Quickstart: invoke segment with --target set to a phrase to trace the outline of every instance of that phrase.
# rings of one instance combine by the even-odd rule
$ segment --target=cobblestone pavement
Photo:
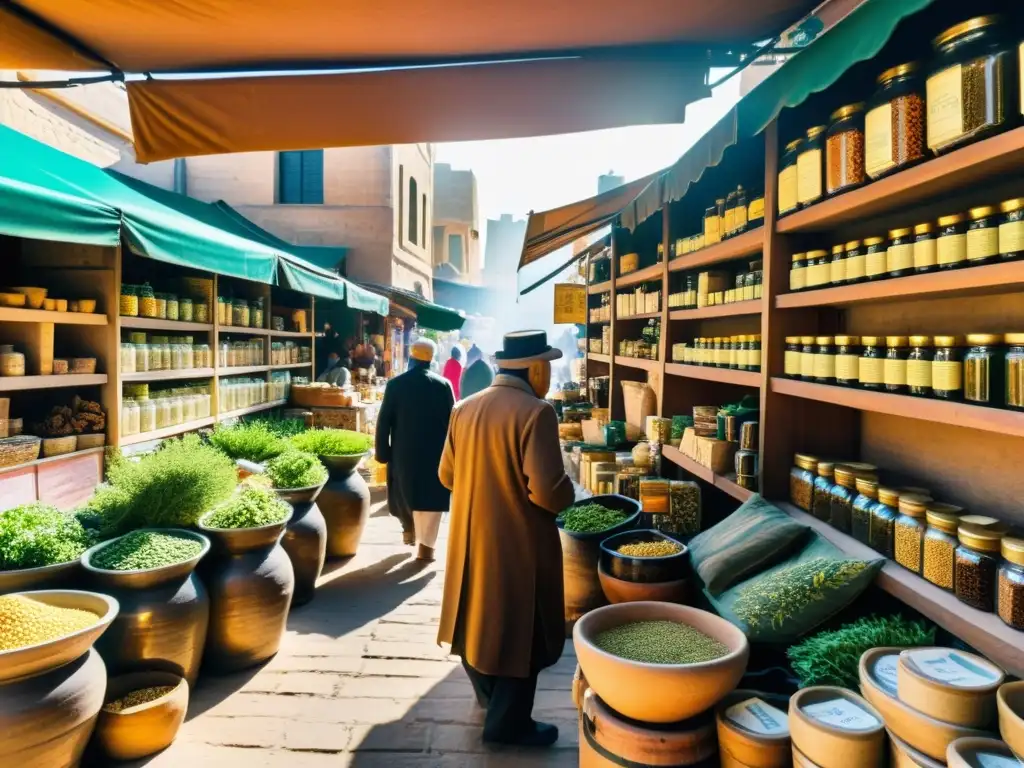
[[[426,565],[413,560],[411,548],[401,546],[400,524],[377,502],[356,557],[342,564],[328,562],[314,601],[292,612],[280,653],[263,667],[227,677],[203,676],[190,702],[189,717],[174,745],[161,754],[133,765],[154,768],[284,768],[335,768],[343,766],[402,768],[477,766],[484,768],[518,768],[522,766],[574,766],[578,764],[576,720],[570,690],[576,662],[569,640],[562,661],[541,675],[534,716],[560,726],[560,739],[554,750],[513,750],[486,747],[479,738],[482,716],[462,667],[435,644],[443,581],[443,551],[436,564]]]

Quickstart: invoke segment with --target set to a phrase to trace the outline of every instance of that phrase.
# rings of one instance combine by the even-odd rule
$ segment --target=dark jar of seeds
[[[901,277],[911,274],[913,270],[913,250],[914,246],[911,228],[889,230],[889,244],[886,254],[886,266],[889,277]]]
[[[828,461],[819,461],[817,467],[817,476],[814,481],[812,504],[812,515],[826,523],[831,520],[831,493],[832,487],[835,483],[834,476],[834,462]]]
[[[789,279],[790,289],[791,292],[798,292],[807,289],[807,253],[795,253],[792,257]]]
[[[1005,201],[1000,205],[1001,216],[998,232],[999,250],[1000,258],[1005,261],[1017,260],[1024,257],[1024,198],[1018,198]],[[1024,80],[1024,72],[1020,76]]]
[[[925,535],[923,557],[923,575],[926,580],[950,592],[954,591],[955,567],[955,551],[959,544],[957,536],[959,519],[957,515],[929,509],[926,514],[927,530]]]
[[[842,386],[854,387],[859,383],[859,367],[861,351],[859,336],[842,335],[835,337],[835,383]]]
[[[851,516],[851,535],[863,544],[870,546],[870,528],[873,507],[877,505],[878,493],[878,485],[877,478],[871,477],[857,477],[855,485],[858,494],[854,499]]]
[[[865,270],[866,278],[870,281],[882,279],[888,277],[887,268],[887,251],[885,238],[878,237],[864,239],[865,255]]]
[[[966,236],[967,258],[967,265],[974,266],[989,263],[997,260],[999,252],[998,221],[995,208],[990,205],[970,209],[968,213],[970,219]]]
[[[1024,539],[1004,538],[1001,543],[1001,551],[1003,562],[1000,566],[998,574],[997,599],[997,613],[1006,624],[1018,630],[1024,630]]]
[[[845,249],[846,255],[845,268],[846,284],[857,284],[865,281],[866,277],[865,256],[864,257],[862,242],[859,240],[855,240],[845,243]]]
[[[1004,534],[1000,531],[995,531],[974,526],[961,522],[958,531],[959,544],[955,553],[955,576],[954,591],[960,601],[972,607],[989,612],[994,612],[997,577],[1001,558],[1001,544]]]
[[[918,575],[922,573],[923,546],[926,529],[927,504],[933,499],[915,494],[901,493],[899,499],[899,514],[895,520],[894,533],[895,561]]]
[[[922,274],[937,270],[937,249],[934,226],[930,223],[923,223],[914,227],[913,261],[915,273]]]
[[[802,336],[800,339],[801,346],[800,363],[800,378],[804,381],[813,381],[814,377],[814,366],[816,349],[815,346],[815,337],[811,336]]]
[[[908,393],[907,366],[909,356],[908,339],[904,336],[887,336],[886,341],[886,351],[883,369],[883,381],[885,391],[894,394],[904,394]]]
[[[831,285],[836,286],[842,285],[846,283],[845,247],[841,244],[833,246],[831,253],[830,274],[830,281]]]
[[[1004,31],[1007,26],[998,14],[969,19],[948,29],[932,41],[935,55],[926,84],[927,110],[927,146],[938,154],[1004,130],[1010,123],[1011,89],[1017,67]]]
[[[837,465],[834,469],[834,477],[836,481],[831,490],[830,513],[829,521],[832,527],[846,534],[851,534],[852,514],[852,506],[857,494],[856,487],[857,471],[845,465]]]
[[[960,338],[955,336],[935,336],[934,341],[934,355],[932,363],[932,395],[936,398],[951,401],[957,401],[962,398],[963,390],[963,365]]]
[[[814,382],[822,384],[835,384],[836,375],[835,370],[835,350],[833,337],[827,336],[816,337],[817,348],[814,360]]]
[[[865,104],[861,102],[844,106],[832,113],[826,136],[826,190],[829,195],[834,195],[863,184],[865,180],[865,153],[864,118]]]
[[[998,407],[1002,405],[1005,383],[1005,359],[998,348],[1002,341],[1002,336],[995,334],[970,334],[966,336],[967,350],[963,362],[964,400],[974,404]]]
[[[1005,356],[1006,379],[1005,394],[1005,407],[1014,410],[1024,410],[1024,333],[1007,333],[1004,338],[1007,348]]]
[[[813,489],[818,463],[817,457],[805,454],[796,454],[794,458],[795,466],[791,469],[790,478],[790,501],[799,508],[809,513],[812,511]]]
[[[909,336],[910,351],[908,355],[906,375],[909,394],[921,397],[930,397],[932,393],[932,366],[934,355],[930,336]]]
[[[787,378],[796,379],[800,379],[801,350],[800,341],[800,337],[796,336],[785,337],[784,366],[784,374]]]
[[[884,355],[880,343],[880,337],[872,336],[862,336],[863,350],[858,369],[858,377],[861,388],[877,391],[883,389],[884,362]]]
[[[807,207],[817,202],[823,197],[824,189],[824,145],[826,126],[822,125],[809,128],[806,134],[806,139],[799,148],[797,159],[797,191],[798,201],[801,208]]]
[[[924,85],[920,76],[920,65],[916,62],[909,62],[884,71],[878,78],[879,88],[869,101],[865,118],[866,134],[866,171],[869,178],[876,179],[922,160],[924,156]]]
[[[899,492],[895,489],[883,487],[877,489],[878,503],[873,507],[869,533],[869,545],[876,551],[889,559],[894,559],[895,521],[898,515]]]
[[[799,138],[787,144],[780,159],[778,178],[778,212],[780,216],[787,214],[798,209],[798,171],[797,164],[799,151],[803,143],[803,139]]]
[[[939,270],[955,269],[965,265],[967,256],[966,233],[965,217],[960,213],[942,217],[938,221],[938,234],[936,240],[936,262]]]

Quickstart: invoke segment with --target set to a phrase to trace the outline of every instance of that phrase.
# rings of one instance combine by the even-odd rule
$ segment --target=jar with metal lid
[[[906,394],[908,390],[907,383],[907,363],[909,355],[908,340],[906,336],[886,336],[886,350],[883,368],[883,382],[885,391],[894,394]]]
[[[846,283],[845,254],[845,247],[841,244],[833,246],[831,253],[830,274],[830,281],[831,285],[836,286],[842,285]]]
[[[933,225],[929,223],[923,223],[914,227],[913,260],[914,273],[922,274],[937,270],[937,248]]]
[[[983,206],[970,209],[969,214],[970,220],[966,236],[967,264],[971,266],[994,262],[999,256],[999,236],[998,219],[995,208],[991,206]]]
[[[798,379],[801,373],[801,348],[800,344],[801,338],[797,336],[785,337],[784,366],[784,375],[789,378]]]
[[[864,116],[865,104],[861,102],[841,107],[830,115],[830,122],[826,135],[826,191],[830,196],[860,185],[865,181],[865,155]]]
[[[836,374],[834,338],[829,336],[820,336],[815,339],[817,347],[814,358],[814,382],[821,384],[835,384]]]
[[[780,216],[798,209],[798,155],[804,139],[800,138],[787,144],[781,156],[778,177],[778,212]]]
[[[807,285],[807,253],[795,253],[792,257],[791,268],[789,277],[790,291],[795,292],[806,289]]]
[[[935,55],[926,83],[927,107],[927,145],[938,154],[999,132],[1011,125],[1012,115],[1008,107],[1017,66],[1007,40],[1005,20],[999,14],[973,18],[949,28],[933,40]]]
[[[878,487],[877,491],[878,503],[873,507],[869,533],[869,545],[877,552],[890,559],[895,559],[895,521],[898,515],[899,491],[886,487]]]
[[[835,383],[842,386],[856,386],[859,381],[859,368],[861,352],[860,345],[860,340],[859,336],[841,335],[835,337]]]
[[[819,461],[817,465],[817,476],[814,481],[812,496],[812,506],[811,513],[817,518],[825,522],[829,522],[831,518],[831,493],[832,487],[835,483],[834,474],[835,464],[831,461]]]
[[[876,179],[894,171],[912,165],[924,158],[925,111],[924,86],[920,74],[920,65],[916,62],[909,62],[884,71],[878,78],[879,87],[868,103],[865,119],[865,161],[867,176]]]
[[[1024,333],[1007,333],[1004,338],[1007,349],[1005,355],[1005,397],[1004,402],[1006,407],[1013,410],[1024,410]]]
[[[955,570],[955,550],[959,546],[958,535],[959,518],[957,515],[936,511],[929,509],[926,513],[927,530],[925,536],[923,554],[923,575],[926,580],[942,588],[952,592],[954,588]]]
[[[703,232],[705,245],[710,245],[720,241],[720,220],[717,205],[711,205],[706,210],[703,219]]]
[[[910,347],[906,367],[906,377],[909,394],[922,397],[930,397],[932,393],[932,366],[934,355],[930,336],[909,336]]]
[[[823,250],[814,250],[808,252],[807,287],[809,289],[819,288],[829,283],[830,277],[830,264],[828,251]]]
[[[1024,539],[1004,537],[1001,542],[1001,552],[1003,561],[999,568],[997,583],[997,613],[1006,624],[1018,630],[1024,630]]]
[[[748,226],[748,202],[747,193],[741,185],[736,189],[736,206],[734,214],[733,227],[730,234],[734,236],[747,230]]]
[[[750,371],[758,372],[761,370],[762,358],[762,338],[760,334],[747,335],[747,364]]]
[[[156,429],[156,414],[157,410],[155,401],[147,399],[139,402],[139,429],[140,433],[145,433],[150,432]]]
[[[790,499],[793,504],[809,514],[812,510],[813,488],[818,464],[818,458],[807,454],[795,454],[793,467],[790,474]]]
[[[231,324],[238,327],[248,327],[250,320],[250,312],[248,300],[240,299],[235,299],[232,303],[232,307]]]
[[[896,562],[920,576],[922,570],[924,537],[926,530],[926,522],[927,504],[933,500],[921,495],[901,493],[899,497],[899,514],[896,518],[894,526],[894,549]]]
[[[856,481],[858,473],[846,465],[836,465],[834,469],[835,482],[830,492],[830,525],[840,531],[847,534],[851,533],[852,505],[856,495]]]
[[[139,407],[133,398],[125,398],[122,400],[120,432],[122,436],[139,434],[140,428],[140,418]]]
[[[725,199],[722,233],[723,240],[732,236],[735,226],[735,217],[737,202],[736,198],[737,194],[735,190],[728,193]]]
[[[1000,259],[1006,261],[1018,260],[1024,256],[1024,197],[1003,201],[1000,205],[1001,216],[999,220],[998,237]],[[1020,77],[1024,82],[1024,71]]]
[[[814,204],[822,198],[824,189],[823,181],[824,175],[823,151],[826,130],[826,126],[822,125],[809,128],[806,135],[806,139],[798,150],[797,165],[797,189],[798,201],[801,208]]]
[[[858,380],[862,388],[872,390],[882,390],[884,382],[884,360],[885,356],[881,347],[881,338],[876,336],[863,336],[861,340],[862,344],[862,352],[858,369]]]
[[[873,508],[877,505],[878,489],[878,482],[876,478],[864,477],[857,477],[856,482],[856,489],[858,493],[852,505],[851,520],[851,535],[865,545],[870,545],[870,527]]]
[[[962,399],[963,390],[963,367],[960,338],[953,336],[936,336],[933,341],[935,349],[932,364],[932,396],[939,399],[954,401]]]
[[[711,357],[710,364],[715,367],[721,367],[722,347],[722,341],[721,337],[715,337],[712,339],[711,352]]]
[[[936,239],[936,259],[938,268],[943,270],[954,269],[965,265],[967,257],[967,244],[965,218],[962,214],[955,214],[942,217],[938,221],[938,235]]]
[[[878,237],[864,239],[865,255],[865,274],[868,280],[876,280],[888,277],[887,268],[887,251],[885,238]]]
[[[886,254],[886,268],[890,277],[896,278],[911,274],[914,264],[913,253],[914,245],[911,228],[889,230],[889,244]]]
[[[232,325],[232,320],[233,306],[230,298],[223,296],[217,296],[217,323],[221,325]]]
[[[264,300],[262,296],[252,301],[250,315],[250,327],[257,328],[264,328]],[[659,243],[659,248],[663,248],[663,244]],[[659,258],[659,262],[663,259]]]
[[[1005,357],[998,348],[1004,339],[999,334],[967,334],[966,339],[967,349],[963,361],[964,400],[974,404],[999,407],[1003,404],[1002,400],[1005,390]]]
[[[800,378],[804,381],[813,381],[814,375],[814,366],[816,350],[815,347],[815,337],[811,336],[802,336],[800,339],[801,346],[800,369]]]
[[[846,258],[845,263],[846,284],[855,284],[860,283],[866,280],[866,258],[864,254],[862,243],[859,239],[845,243]]]
[[[983,611],[994,612],[995,606],[996,587],[1001,556],[1001,546],[1004,532],[977,527],[961,521],[958,531],[959,545],[955,552],[955,571],[954,590],[957,597],[961,602]]]

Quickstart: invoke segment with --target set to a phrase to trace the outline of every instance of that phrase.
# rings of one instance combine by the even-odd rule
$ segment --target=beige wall
[[[433,148],[426,144],[396,145],[391,147],[392,185],[396,203],[393,207],[395,277],[394,285],[414,291],[416,282],[420,282],[426,298],[432,298],[431,277],[432,272],[431,253],[432,246],[433,166]],[[415,242],[410,236],[408,224],[412,205],[416,206],[418,222]],[[410,178],[415,179],[417,199],[413,201],[409,199]]]

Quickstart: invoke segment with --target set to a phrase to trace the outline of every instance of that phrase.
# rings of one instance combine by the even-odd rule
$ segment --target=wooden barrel
[[[571,636],[572,627],[576,621],[589,611],[607,604],[598,573],[598,565],[600,554],[600,540],[575,537],[559,528],[563,557],[563,579],[565,614],[567,636]]]

